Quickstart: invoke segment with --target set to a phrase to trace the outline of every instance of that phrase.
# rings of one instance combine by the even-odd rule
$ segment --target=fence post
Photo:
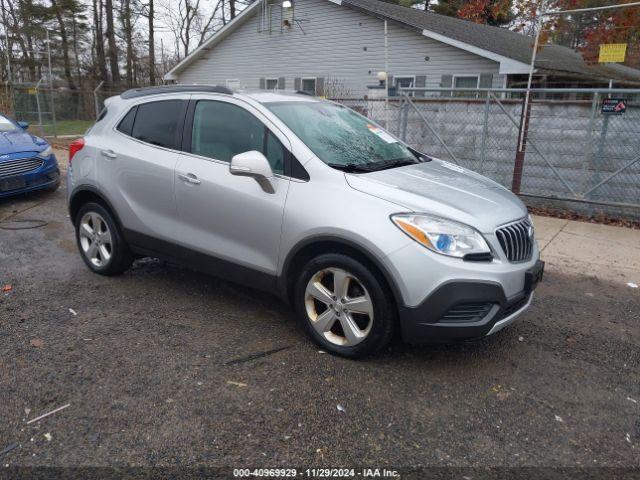
[[[485,160],[486,144],[488,129],[488,124],[490,105],[490,93],[488,90],[486,93],[486,97],[484,113],[483,122],[483,127],[481,141],[481,151],[480,160],[479,173],[483,174],[483,168]]]
[[[41,81],[42,83],[42,77],[36,84],[35,88],[36,100],[36,105],[37,109],[39,126],[40,130],[41,136],[44,137],[44,130],[42,122],[42,118],[40,102],[39,97],[39,88]]]
[[[585,138],[585,142],[587,149],[584,162],[583,161],[584,169],[582,191],[586,191],[589,183],[589,169],[591,169],[593,160],[593,143],[594,139],[593,135],[595,123],[597,108],[600,93],[596,92],[593,95],[588,128]],[[592,207],[590,204],[589,209],[591,214]]]
[[[100,113],[99,105],[98,96],[97,92],[99,91],[104,83],[104,81],[100,81],[100,82],[97,87],[93,90],[94,102],[95,113],[96,119],[97,120]]]
[[[512,183],[512,190],[515,194],[520,193],[523,169],[526,151],[527,138],[531,108],[530,91],[527,91],[521,111],[520,125],[517,142],[517,149],[515,159]]]

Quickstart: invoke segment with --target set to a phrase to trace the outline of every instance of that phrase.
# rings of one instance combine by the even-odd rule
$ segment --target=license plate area
[[[3,192],[19,189],[26,187],[26,180],[22,177],[10,177],[8,178],[0,179],[0,191]]]
[[[525,276],[524,290],[528,294],[532,292],[542,280],[544,275],[544,269],[545,263],[539,260],[533,267],[526,271]]]

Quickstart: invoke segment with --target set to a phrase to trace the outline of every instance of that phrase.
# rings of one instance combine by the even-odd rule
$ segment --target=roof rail
[[[128,99],[153,95],[167,93],[192,92],[223,93],[222,94],[232,95],[233,91],[227,87],[212,85],[176,85],[156,86],[132,89],[123,92],[120,96],[124,99]]]

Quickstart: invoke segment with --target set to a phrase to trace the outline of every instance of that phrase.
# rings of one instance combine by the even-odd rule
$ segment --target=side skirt
[[[189,267],[194,270],[213,275],[222,279],[281,296],[277,286],[277,277],[266,273],[206,254],[131,230],[123,229],[123,233],[132,251],[137,254],[147,256],[160,258]]]

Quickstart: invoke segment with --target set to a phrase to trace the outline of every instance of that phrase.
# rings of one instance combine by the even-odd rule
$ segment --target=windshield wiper
[[[346,164],[328,163],[328,166],[343,171],[347,173],[363,173],[375,171],[369,165],[363,164],[352,164],[354,163]]]
[[[385,160],[374,162],[368,165],[369,171],[377,171],[394,168],[410,165],[413,165],[419,163],[417,160],[409,158],[400,158],[402,159]]]

